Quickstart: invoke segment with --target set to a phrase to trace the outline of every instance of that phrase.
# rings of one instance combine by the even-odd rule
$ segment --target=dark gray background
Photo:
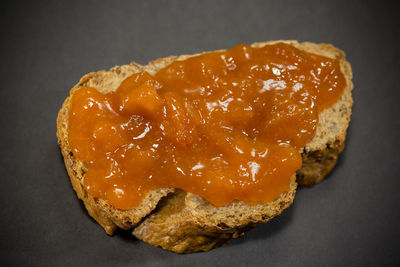
[[[9,265],[70,266],[181,265],[202,266],[206,265],[231,266],[243,265],[300,266],[379,266],[400,264],[399,233],[399,136],[399,37],[397,8],[384,1],[241,1],[65,1],[53,3],[49,1],[15,2],[7,7],[3,4],[1,13],[0,136],[0,172],[2,176],[0,187],[0,261]],[[344,50],[353,68],[355,89],[353,94],[355,102],[346,148],[332,174],[322,183],[316,186],[299,190],[293,206],[269,223],[255,229],[243,238],[235,240],[226,246],[206,253],[179,255],[153,247],[130,236],[128,232],[121,231],[111,238],[89,217],[73,191],[68,179],[56,141],[56,115],[70,88],[86,73],[134,61],[144,64],[150,60],[174,54],[193,53],[230,47],[239,43],[249,43],[276,39],[297,39],[301,41],[329,42]]]

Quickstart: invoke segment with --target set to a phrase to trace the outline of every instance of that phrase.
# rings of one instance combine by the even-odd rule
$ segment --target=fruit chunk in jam
[[[319,112],[337,101],[346,83],[337,61],[305,52],[287,44],[279,43],[254,49],[247,45],[238,45],[227,51],[208,53],[175,62],[160,70],[153,76],[144,71],[126,78],[113,93],[103,94],[91,87],[84,87],[72,93],[68,130],[68,139],[74,156],[89,166],[83,181],[88,192],[95,197],[106,199],[117,208],[126,210],[139,205],[141,200],[150,190],[164,187],[179,188],[198,195],[217,206],[225,205],[235,200],[241,200],[250,204],[265,203],[273,200],[289,188],[290,178],[301,166],[302,162],[299,151],[315,134]]]

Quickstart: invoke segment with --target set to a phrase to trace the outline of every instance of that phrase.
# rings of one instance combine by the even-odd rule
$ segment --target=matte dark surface
[[[182,266],[236,266],[240,265],[303,266],[400,266],[399,194],[400,182],[398,175],[400,162],[399,79],[399,21],[396,7],[382,1],[241,1],[57,1],[15,2],[11,5],[2,5],[1,25],[0,122],[0,172],[2,176],[0,187],[0,265],[43,266]],[[120,231],[116,236],[110,237],[89,217],[73,191],[66,173],[56,139],[56,115],[70,88],[86,73],[135,61],[144,64],[150,60],[175,54],[193,53],[230,47],[238,43],[249,43],[276,39],[297,39],[301,41],[329,42],[344,50],[353,68],[355,89],[353,94],[355,103],[345,151],[333,173],[322,183],[315,187],[299,189],[294,205],[281,216],[223,247],[204,253],[179,255],[153,247],[130,236],[129,232]]]

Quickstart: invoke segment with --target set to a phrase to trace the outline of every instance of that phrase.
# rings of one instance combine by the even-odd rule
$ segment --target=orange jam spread
[[[92,196],[105,199],[116,208],[124,210],[137,206],[150,190],[161,188],[179,188],[200,196],[216,206],[226,205],[234,200],[242,200],[249,204],[266,203],[273,200],[289,189],[291,176],[303,165],[300,150],[315,134],[319,112],[337,101],[344,89],[345,83],[338,61],[302,51],[288,44],[279,43],[259,48],[253,48],[247,45],[238,45],[227,51],[207,53],[180,61],[176,61],[152,75],[146,72],[141,72],[126,78],[114,92],[103,94],[90,86],[73,91],[69,115],[68,138],[74,156],[87,164],[88,170],[84,178],[84,186]]]

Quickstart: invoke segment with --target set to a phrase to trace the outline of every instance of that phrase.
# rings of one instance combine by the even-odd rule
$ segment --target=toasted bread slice
[[[137,226],[132,233],[137,237],[151,244],[180,253],[200,251],[206,251],[214,247],[222,245],[232,238],[236,238],[257,225],[268,221],[279,214],[292,204],[297,186],[294,174],[289,190],[270,203],[255,205],[248,205],[241,201],[236,201],[223,207],[215,207],[196,195],[176,189],[166,188],[151,191],[142,201],[139,206],[127,211],[118,210],[108,204],[106,200],[94,198],[87,193],[83,186],[83,179],[87,168],[84,163],[76,159],[72,153],[68,143],[68,114],[70,103],[69,96],[65,101],[59,113],[57,121],[57,134],[59,142],[71,182],[78,196],[82,200],[89,213],[105,230],[108,234],[112,234],[116,228],[128,229]],[[328,44],[299,43],[295,41],[283,41],[305,51],[339,60],[342,71],[347,81],[347,85],[341,97],[334,105],[320,113],[316,135],[302,150],[303,166],[297,173],[297,182],[302,185],[310,185],[320,182],[324,177],[335,165],[338,154],[343,150],[346,133],[350,118],[352,103],[351,91],[353,87],[351,80],[352,76],[351,68],[342,51]],[[144,66],[134,63],[127,65],[115,67],[108,71],[101,71],[85,75],[71,91],[77,90],[84,86],[91,86],[104,93],[110,92],[116,89],[125,78],[133,74],[144,70],[152,74],[176,60],[183,60],[194,55],[170,56],[156,60]],[[258,47],[278,41],[263,43],[256,43],[251,46]]]

